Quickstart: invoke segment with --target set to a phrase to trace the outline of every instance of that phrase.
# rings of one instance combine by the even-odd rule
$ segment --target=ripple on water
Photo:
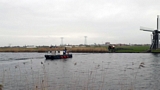
[[[45,60],[44,53],[0,53],[0,60],[0,80],[1,80],[0,84],[2,83],[4,87],[4,90],[18,90],[22,89],[25,90],[32,89],[36,87],[40,89],[42,88],[48,88],[48,90],[53,90],[54,88],[58,90],[60,89],[67,90],[82,90],[80,89],[96,90],[100,89],[103,90],[107,89],[108,90],[121,90],[125,89],[138,90],[150,90],[154,88],[154,90],[160,89],[160,76],[160,63],[159,59],[160,55],[155,55],[147,53],[116,53],[108,54],[110,53],[102,54],[85,54],[77,53],[73,54],[73,58],[65,60]],[[144,63],[144,67],[139,68],[142,62]],[[40,63],[43,62],[43,64]]]

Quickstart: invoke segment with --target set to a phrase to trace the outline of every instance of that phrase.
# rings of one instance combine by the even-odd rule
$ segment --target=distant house
[[[71,48],[73,47],[70,45],[64,47]]]
[[[26,48],[38,48],[36,46],[32,45],[27,45]]]
[[[110,42],[105,42],[105,45],[110,45]]]

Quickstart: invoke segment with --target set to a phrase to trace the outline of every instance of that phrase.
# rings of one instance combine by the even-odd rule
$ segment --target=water
[[[160,62],[159,57],[160,59],[160,54],[140,53],[102,53],[104,54],[98,53],[73,53],[73,58],[66,59],[52,60],[45,60],[44,55],[46,53],[0,53],[0,84],[3,85],[3,89],[6,90],[62,90],[159,90],[160,88]]]

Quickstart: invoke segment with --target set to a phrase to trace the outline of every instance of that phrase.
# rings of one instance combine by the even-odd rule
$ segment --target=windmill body
[[[153,34],[153,38],[152,43],[150,49],[155,49],[159,48],[159,34],[160,32],[158,30],[154,30],[152,34]]]
[[[150,48],[150,50],[160,48],[159,43],[159,32],[160,34],[159,28],[159,24],[158,26],[159,22],[159,16],[157,16],[157,28],[158,29],[154,30],[140,29],[141,30],[151,32],[152,32],[153,36],[152,34],[152,42]]]

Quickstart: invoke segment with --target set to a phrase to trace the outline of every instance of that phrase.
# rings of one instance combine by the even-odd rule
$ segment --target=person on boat
[[[64,56],[66,54],[67,50],[66,46],[63,52]]]

